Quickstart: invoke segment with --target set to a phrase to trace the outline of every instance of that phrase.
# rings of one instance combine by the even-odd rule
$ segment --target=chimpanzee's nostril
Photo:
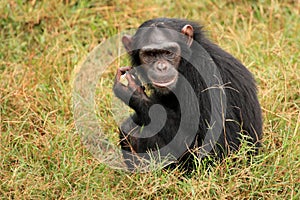
[[[158,62],[157,65],[157,69],[160,71],[164,71],[168,68],[167,67],[166,63],[162,62]]]

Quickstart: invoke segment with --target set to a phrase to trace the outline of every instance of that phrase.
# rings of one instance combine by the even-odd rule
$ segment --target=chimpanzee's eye
[[[149,63],[153,62],[155,60],[156,54],[155,52],[151,51],[146,51],[142,53],[141,58],[144,62]]]
[[[154,58],[156,55],[154,52],[151,51],[147,53],[148,55],[148,57]]]
[[[169,59],[173,59],[175,57],[175,53],[174,53],[170,51],[165,51],[163,54],[165,58]]]

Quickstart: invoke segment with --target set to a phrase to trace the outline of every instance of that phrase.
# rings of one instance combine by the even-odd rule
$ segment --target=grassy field
[[[184,0],[163,2],[146,0],[134,1],[119,0],[107,1],[76,1],[68,0],[62,1],[48,0],[43,1],[1,0],[0,6],[0,199],[7,199],[296,199],[300,199],[300,70],[299,62],[300,54],[300,1],[268,1],[235,1],[231,0],[197,1]],[[187,18],[203,24],[209,38],[242,61],[253,74],[258,83],[259,97],[263,111],[264,123],[264,137],[262,151],[249,163],[244,162],[244,150],[213,167],[208,174],[201,166],[191,177],[181,176],[179,171],[158,171],[141,174],[129,174],[121,171],[113,170],[97,161],[83,145],[80,137],[76,132],[72,111],[72,81],[73,71],[95,46],[122,30],[138,27],[144,20],[161,16]],[[101,98],[97,103],[99,108],[106,109],[110,99]],[[104,123],[110,132],[114,132],[117,128],[110,123]],[[111,92],[109,83],[106,90]],[[113,74],[116,69],[112,69],[109,73]],[[112,119],[108,115],[107,122]]]

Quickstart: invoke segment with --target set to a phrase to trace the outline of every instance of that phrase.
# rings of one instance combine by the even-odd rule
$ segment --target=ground
[[[56,0],[38,1],[5,0],[0,2],[0,138],[0,197],[4,199],[191,199],[300,199],[300,193],[300,69],[299,64],[300,50],[300,2],[296,0],[273,1],[231,1],[227,0],[203,1],[156,1],[144,0],[135,2],[122,0],[106,1],[60,1]],[[121,171],[113,170],[97,161],[85,147],[75,129],[72,111],[72,79],[75,69],[95,46],[121,31],[137,27],[144,21],[152,17],[171,17],[186,18],[202,23],[209,38],[243,62],[253,74],[258,84],[259,98],[263,110],[264,126],[263,146],[259,154],[249,162],[245,162],[246,148],[208,170],[205,166],[200,166],[190,177],[182,176],[178,170],[168,171],[163,170],[141,174],[131,174]],[[115,69],[107,70],[107,87],[98,90],[98,99],[102,94],[111,93],[111,79]],[[116,133],[116,128],[113,119],[109,114],[102,121],[109,133]],[[97,105],[101,112],[110,106],[111,96],[104,96]]]

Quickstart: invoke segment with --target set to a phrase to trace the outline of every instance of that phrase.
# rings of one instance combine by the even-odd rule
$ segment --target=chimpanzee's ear
[[[191,45],[193,41],[193,36],[194,30],[192,26],[188,24],[186,25],[182,28],[181,33],[182,33],[188,37],[187,44],[188,46],[192,46]]]
[[[125,48],[128,53],[131,53],[132,49],[132,36],[128,35],[124,35],[122,38],[122,42]]]

